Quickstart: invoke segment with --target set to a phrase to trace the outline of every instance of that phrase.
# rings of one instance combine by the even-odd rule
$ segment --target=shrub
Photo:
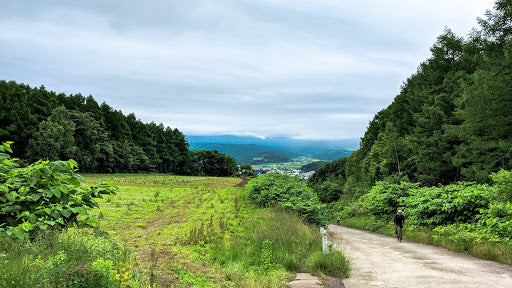
[[[320,201],[326,203],[330,203],[335,201],[338,200],[343,193],[343,187],[336,183],[335,183],[327,181],[315,186],[315,190],[318,196]]]
[[[512,171],[502,170],[499,171],[499,172],[491,174],[491,179],[495,182],[497,190],[498,195],[502,200],[512,202]]]
[[[374,186],[369,193],[362,196],[359,205],[364,209],[362,210],[374,215],[393,215],[399,208],[403,208],[403,200],[410,195],[410,190],[419,188],[419,184],[415,183],[404,182],[400,184],[394,184],[384,181],[380,181]]]
[[[84,179],[76,173],[78,164],[73,160],[52,162],[46,161],[39,161],[26,167],[17,168],[16,159],[12,159],[6,152],[13,153],[10,147],[11,141],[0,146],[0,239],[27,239],[30,231],[44,230],[50,227],[63,227],[78,221],[78,216],[82,216],[84,224],[89,220],[85,217],[91,207],[99,207],[94,198],[101,198],[103,194],[114,194],[117,188],[112,183],[104,182],[96,186],[88,187],[80,182]]]
[[[246,187],[250,195],[259,206],[263,207],[277,205],[296,211],[303,217],[313,224],[322,224],[326,223],[322,213],[325,207],[318,199],[318,197],[308,185],[297,176],[293,176],[277,173],[269,173],[251,180]]]
[[[491,203],[489,209],[482,214],[478,216],[478,224],[480,225],[487,235],[492,235],[496,238],[501,239],[508,241],[512,241],[512,203]]]
[[[410,191],[410,197],[405,198],[402,203],[406,206],[410,221],[417,224],[435,226],[456,223],[464,223],[474,221],[475,216],[479,214],[480,209],[487,209],[491,201],[495,196],[493,189],[486,185],[463,182],[440,187],[427,187],[414,189]]]

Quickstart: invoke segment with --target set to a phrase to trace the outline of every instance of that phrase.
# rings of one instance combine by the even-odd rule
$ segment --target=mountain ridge
[[[186,137],[190,145],[190,150],[217,150],[221,153],[229,154],[235,158],[238,164],[247,163],[254,164],[287,162],[292,158],[302,156],[319,160],[330,161],[349,156],[352,151],[358,148],[359,139],[346,139],[338,141],[334,140],[310,140],[296,139],[285,137],[275,137],[261,138],[249,136],[221,135],[204,136],[204,135],[190,135]]]

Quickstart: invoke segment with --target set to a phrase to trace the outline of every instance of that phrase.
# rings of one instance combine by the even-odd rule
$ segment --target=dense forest
[[[497,0],[493,11],[486,12],[486,19],[479,19],[479,29],[474,29],[465,40],[446,28],[431,48],[432,56],[419,65],[417,71],[404,82],[399,93],[390,105],[375,115],[362,138],[360,147],[348,157],[333,161],[320,168],[308,181],[322,202],[327,203],[332,218],[340,217],[344,225],[390,234],[393,229],[392,218],[398,209],[403,209],[406,216],[405,239],[438,245],[484,258],[511,264],[512,260],[512,163],[512,0]]]
[[[153,172],[186,175],[230,176],[237,172],[235,161],[231,156],[213,151],[191,151],[184,135],[177,129],[172,129],[161,124],[140,122],[133,113],[126,115],[105,103],[98,104],[92,96],[85,97],[80,94],[68,95],[47,91],[44,86],[34,88],[11,81],[2,81],[0,83],[0,142],[13,141],[13,156],[21,159],[26,162],[33,162],[40,159],[49,160],[72,159],[76,161],[83,172],[111,173],[116,172]],[[204,163],[212,164],[206,169]]]
[[[512,1],[496,1],[495,11],[488,11],[485,19],[479,19],[480,29],[474,29],[465,40],[446,28],[431,49],[431,57],[419,65],[417,71],[404,82],[400,92],[389,106],[376,114],[361,139],[360,148],[342,162],[335,162],[323,168],[311,181],[316,182],[321,178],[330,178],[342,186],[345,193],[365,193],[378,181],[386,180],[419,182],[423,185],[447,184],[460,181],[490,182],[490,173],[512,168]]]

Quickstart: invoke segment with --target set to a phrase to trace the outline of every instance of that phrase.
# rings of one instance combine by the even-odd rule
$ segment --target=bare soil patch
[[[232,187],[245,187],[250,180],[251,179],[245,178],[240,178],[241,180],[242,181],[237,184]]]

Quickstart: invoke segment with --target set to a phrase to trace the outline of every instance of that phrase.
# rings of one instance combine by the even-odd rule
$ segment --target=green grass
[[[313,272],[317,274],[325,274],[341,278],[345,278],[348,277],[351,270],[349,262],[342,253],[338,251],[334,251],[330,253],[319,252],[314,253],[308,258],[307,265],[309,269]]]
[[[93,210],[93,217],[99,219],[99,227],[107,231],[117,240],[135,249],[136,266],[153,276],[154,282],[163,286],[190,287],[190,281],[201,283],[199,287],[269,287],[285,287],[293,271],[309,271],[306,261],[310,255],[322,250],[321,237],[317,227],[306,224],[295,213],[276,209],[262,209],[255,206],[243,187],[235,187],[242,180],[235,178],[188,177],[147,174],[130,174],[96,175],[85,175],[86,183],[95,183],[103,180],[107,180],[117,184],[121,191],[116,195],[100,200],[100,209]],[[322,274],[330,274],[326,269]]]
[[[103,175],[90,174],[85,176],[87,183],[95,183],[102,180],[107,180],[117,184],[120,189],[118,195],[99,200],[100,208],[92,212],[92,216],[98,219],[100,229],[108,231],[113,238],[135,249],[136,266],[153,275],[154,282],[164,287],[172,285],[187,287],[176,274],[175,267],[184,267],[193,275],[204,278],[216,285],[222,284],[222,272],[214,269],[207,262],[205,251],[201,248],[223,235],[243,234],[249,228],[241,224],[252,218],[256,211],[242,187],[233,187],[241,181],[236,178],[189,177],[148,174],[125,174]],[[194,251],[191,247],[199,248]]]
[[[121,275],[121,269],[133,270],[130,255],[130,249],[119,245],[111,239],[96,236],[90,229],[83,229],[71,228],[64,231],[46,231],[37,235],[31,242],[15,243],[0,243],[0,260],[2,264],[0,268],[0,287],[49,287],[58,283],[60,287],[106,287],[126,287],[122,282],[136,284],[135,279],[143,279],[143,275],[131,272],[128,280],[128,275]],[[94,264],[102,261],[110,264],[105,266],[110,270],[100,269],[94,272]],[[97,274],[97,278],[91,277],[86,280],[84,274],[91,274],[100,272],[101,276]],[[71,285],[71,275],[74,279],[76,286],[61,285],[64,281]],[[143,287],[138,285],[132,285],[132,287]]]
[[[0,261],[7,261],[8,265],[0,265],[0,287],[35,287],[51,275],[51,282],[59,278],[61,273],[88,265],[90,271],[98,271],[104,275],[102,282],[90,282],[85,286],[72,287],[126,287],[127,282],[132,287],[284,287],[292,276],[292,272],[309,271],[325,275],[342,275],[332,267],[338,263],[314,265],[310,263],[323,263],[317,254],[322,250],[321,237],[317,227],[306,224],[293,212],[277,209],[257,208],[243,187],[236,187],[242,180],[235,178],[189,177],[148,174],[84,174],[85,184],[93,184],[106,180],[119,186],[119,194],[98,199],[99,208],[90,211],[90,217],[96,220],[99,231],[75,228],[62,232],[48,232],[23,245],[0,243]],[[314,254],[316,258],[308,261]]]

